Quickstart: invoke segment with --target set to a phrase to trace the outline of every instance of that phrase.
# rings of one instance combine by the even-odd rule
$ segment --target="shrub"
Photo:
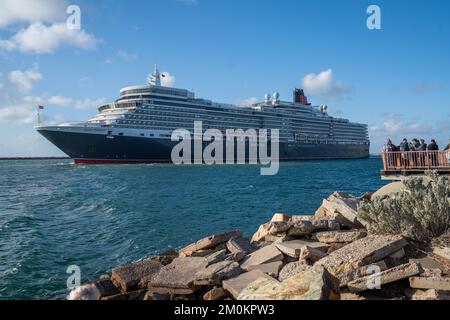
[[[377,198],[373,201],[369,203],[363,203],[358,208],[358,217],[367,224],[366,226],[369,233],[376,234],[401,234],[411,239],[421,241],[426,241],[439,236],[450,229],[450,206],[449,202],[450,190],[450,183],[448,178],[439,175],[435,172],[427,172],[427,178],[412,177],[404,180],[405,190],[384,198]]]

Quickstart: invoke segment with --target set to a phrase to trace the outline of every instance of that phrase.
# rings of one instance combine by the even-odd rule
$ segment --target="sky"
[[[262,100],[265,93],[280,92],[281,100],[291,100],[293,87],[303,87],[314,105],[328,104],[330,115],[368,124],[372,153],[377,153],[388,136],[398,143],[403,138],[422,137],[426,139],[436,138],[442,148],[450,139],[450,19],[450,1],[364,0],[134,0],[125,1],[0,0],[0,157],[27,156],[59,156],[64,154],[35,131],[37,105],[44,105],[43,122],[49,124],[86,120],[96,114],[98,105],[116,99],[121,87],[146,83],[147,76],[156,63],[165,74],[165,85],[194,90],[198,97],[245,106],[257,100]],[[366,22],[373,14],[366,11],[371,4],[380,8],[380,29],[369,29]],[[80,20],[74,19],[73,10],[67,10],[72,4],[80,7]],[[79,28],[68,28],[67,20],[73,23],[79,21]]]

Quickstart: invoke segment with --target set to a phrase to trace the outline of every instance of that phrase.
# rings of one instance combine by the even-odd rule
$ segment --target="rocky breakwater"
[[[358,197],[336,192],[326,199],[314,215],[289,215],[278,213],[273,216],[272,220],[260,226],[251,239],[245,239],[238,230],[209,236],[176,251],[170,250],[134,263],[113,269],[111,275],[106,275],[97,280],[79,287],[70,293],[69,299],[130,300],[140,299],[147,300],[187,299],[192,300],[218,300],[227,299],[250,300],[294,299],[305,300],[339,299],[343,300],[382,299],[450,299],[450,237],[444,235],[428,247],[407,239],[400,235],[372,235],[367,232],[365,223],[358,218],[357,206],[362,203],[370,203],[372,195],[368,194]]]

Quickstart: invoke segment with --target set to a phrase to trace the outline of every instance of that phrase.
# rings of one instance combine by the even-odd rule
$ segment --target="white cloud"
[[[26,28],[20,30],[8,40],[0,40],[0,49],[8,51],[20,51],[24,53],[33,53],[38,54],[51,53],[60,46],[65,45],[83,49],[93,49],[100,41],[95,36],[80,29],[68,29],[65,23],[55,23],[49,26],[45,25],[39,21],[31,24]]]
[[[33,108],[29,105],[22,102],[20,104],[14,105],[9,105],[0,109],[0,122],[8,123],[23,124],[36,124],[36,116],[35,107]]]
[[[329,97],[336,97],[346,93],[350,91],[350,88],[348,87],[340,80],[334,81],[332,69],[329,69],[318,74],[311,73],[305,76],[302,80],[302,86],[307,94]]]
[[[102,98],[98,99],[91,99],[75,100],[73,106],[74,108],[79,109],[87,109],[96,108],[103,104],[107,102],[107,99],[105,98]]]
[[[52,96],[43,103],[45,103],[49,105],[65,107],[72,107],[78,109],[90,109],[97,108],[101,105],[107,102],[107,98],[91,99],[74,99],[62,96]]]
[[[65,1],[57,0],[0,0],[0,27],[4,27],[12,24],[24,22],[32,23],[45,21],[49,22],[65,16],[65,8],[66,6]]]
[[[5,106],[0,108],[0,123],[29,124],[36,124],[36,109],[38,105],[62,107],[68,108],[83,109],[81,110],[96,108],[104,103],[108,100],[104,98],[98,99],[74,99],[58,95],[47,98],[44,96],[26,96],[17,98],[13,101]],[[44,111],[42,114],[42,121],[47,124],[55,124],[64,122],[64,117],[58,114],[50,116]]]
[[[172,75],[168,72],[161,72],[161,82],[162,86],[171,87],[173,87],[175,83],[176,79],[175,76]]]
[[[117,53],[120,58],[128,62],[133,61],[137,59],[137,54],[133,53],[130,53],[124,50],[119,50],[118,53]]]
[[[258,99],[256,97],[252,97],[250,98],[241,100],[237,102],[236,103],[237,106],[244,107],[249,107],[258,102]]]
[[[36,65],[33,69],[25,70],[26,71],[18,70],[14,70],[9,73],[8,78],[11,84],[17,91],[21,93],[25,93],[31,90],[34,84],[42,79],[42,74],[38,70]]]
[[[51,96],[47,101],[48,104],[51,105],[59,106],[68,107],[73,103],[73,99],[62,96]]]
[[[380,123],[369,126],[369,132],[371,137],[396,137],[414,135],[422,136],[427,135],[433,132],[433,128],[424,124],[423,122],[410,121],[406,121],[402,115],[387,114],[389,115],[385,115],[385,120]]]

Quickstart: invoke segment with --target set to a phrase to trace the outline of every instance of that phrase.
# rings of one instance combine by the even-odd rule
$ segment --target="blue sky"
[[[377,152],[388,135],[397,141],[404,137],[436,138],[443,148],[450,137],[450,40],[449,1],[397,1],[321,0],[317,1],[193,0],[111,1],[0,0],[0,156],[31,156],[62,155],[59,151],[34,131],[36,104],[45,104],[44,117],[48,123],[85,120],[96,113],[96,105],[116,98],[121,87],[143,83],[156,62],[176,87],[193,89],[197,96],[219,101],[240,104],[262,98],[265,92],[279,91],[282,99],[290,100],[293,87],[304,86],[312,103],[329,105],[330,114],[369,124],[373,152]],[[81,10],[81,30],[64,30],[67,5],[77,4]],[[366,8],[373,3],[381,8],[381,30],[368,30]]]

